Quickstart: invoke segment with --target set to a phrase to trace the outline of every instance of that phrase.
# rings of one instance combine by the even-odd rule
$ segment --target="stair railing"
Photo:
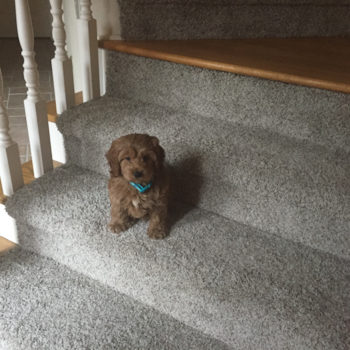
[[[47,103],[41,96],[39,88],[39,75],[35,58],[33,29],[28,0],[15,0],[16,17],[18,36],[22,51],[25,83],[28,90],[24,104],[33,164],[34,176],[38,178],[53,169],[53,163],[50,139],[50,134],[54,143],[64,141],[57,136],[59,130],[49,127],[47,112]],[[68,57],[66,49],[66,36],[63,19],[62,0],[50,0],[51,7],[53,35],[55,49],[55,56],[52,60],[52,66],[57,115],[60,114],[70,107],[75,105],[75,99],[72,60]],[[80,65],[83,70],[83,91],[84,101],[100,97],[100,86],[98,60],[97,29],[96,20],[92,18],[91,1],[87,0],[80,0],[80,18],[77,25],[80,48]],[[4,196],[10,196],[24,184],[18,144],[12,140],[10,133],[9,120],[3,94],[3,80],[0,68],[0,177]]]

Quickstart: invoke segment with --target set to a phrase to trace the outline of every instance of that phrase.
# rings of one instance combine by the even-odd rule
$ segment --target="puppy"
[[[112,142],[111,148],[105,155],[110,166],[110,178],[108,187],[111,204],[111,220],[108,227],[111,232],[120,233],[132,226],[136,219],[143,218],[150,220],[147,235],[153,239],[163,239],[166,235],[166,221],[169,198],[169,185],[170,179],[164,163],[165,155],[164,149],[160,146],[157,138],[142,134],[132,134],[123,136]]]

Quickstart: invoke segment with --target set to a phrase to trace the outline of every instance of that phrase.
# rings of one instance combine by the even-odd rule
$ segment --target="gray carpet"
[[[343,93],[289,84],[251,77],[183,65],[147,58],[108,51],[107,96],[116,97],[154,104],[175,109],[186,114],[186,118],[194,114],[236,123],[253,128],[261,128],[300,140],[305,140],[332,149],[340,148],[350,153],[350,95]]]
[[[53,261],[19,249],[0,258],[0,350],[39,350],[58,349],[76,350],[139,349],[159,350],[178,349],[219,350],[230,349],[225,345],[185,325],[114,290]]]
[[[350,15],[350,2],[346,0],[246,0],[194,0],[190,1],[184,0],[157,0],[153,1],[143,0],[120,0],[122,36],[128,40],[158,40],[181,39],[219,39],[259,37],[280,37],[329,36],[350,35],[350,25],[348,19]]]
[[[107,231],[109,204],[106,187],[107,177],[72,166],[67,166],[56,170],[18,191],[7,203],[8,212],[19,221],[21,243],[25,248],[51,258],[106,285],[221,341],[235,349],[347,349],[350,341],[348,330],[350,310],[350,260],[344,260],[226,219],[206,211],[177,203],[171,211],[172,230],[169,237],[164,240],[155,242],[146,236],[146,223],[141,222],[119,237]]]
[[[227,217],[343,257],[350,257],[350,238],[348,234],[350,227],[350,158],[348,152],[331,150],[306,141],[301,141],[259,128],[251,128],[218,119],[187,114],[176,110],[129,100],[106,97],[92,101],[61,115],[56,125],[65,136],[65,143],[69,162],[108,176],[108,167],[104,156],[110,146],[111,141],[125,134],[134,133],[147,133],[158,136],[167,154],[167,161],[175,170],[175,187],[179,199],[213,211]]]

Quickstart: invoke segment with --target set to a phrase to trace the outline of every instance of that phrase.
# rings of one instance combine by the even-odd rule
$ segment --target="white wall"
[[[99,39],[103,40],[104,39],[117,40],[121,39],[120,16],[119,6],[117,0],[92,0],[92,9],[94,18],[97,20],[97,31]]]
[[[34,33],[35,37],[51,37],[51,25],[52,19],[50,12],[50,5],[48,0],[29,0],[29,5],[30,7],[33,24]],[[15,10],[15,4],[14,0],[0,0],[0,37],[17,37],[17,32]]]
[[[107,39],[116,40],[121,39],[119,8],[117,0],[92,0],[92,6],[93,16],[97,21],[97,31],[99,39]],[[76,6],[74,0],[63,0],[64,18],[67,35],[67,51],[73,62],[74,86],[76,92],[82,91],[82,85],[80,65],[79,64],[80,60],[78,44]]]

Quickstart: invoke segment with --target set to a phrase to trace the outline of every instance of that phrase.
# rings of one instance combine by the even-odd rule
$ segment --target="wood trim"
[[[10,241],[3,237],[0,237],[0,256],[4,254],[10,250],[16,247],[18,245],[13,242]]]
[[[25,162],[27,163],[22,164],[22,170],[23,174],[24,184],[28,184],[34,180],[35,179],[34,174],[33,166],[32,161]],[[0,204],[5,204],[6,201],[8,197],[7,196],[3,194],[1,183],[1,180],[0,183]],[[56,161],[53,161],[53,164],[54,168],[58,167],[62,165],[63,164]]]
[[[48,120],[51,122],[56,123],[58,115],[56,109],[56,104],[55,100],[54,100],[47,103],[47,108]],[[76,105],[82,104],[83,102],[83,96],[82,92],[79,92],[75,94],[75,101]]]
[[[204,68],[223,71],[288,83],[336,91],[350,93],[350,37],[333,37],[331,38],[295,38],[273,39],[245,39],[223,40],[184,40],[162,41],[129,41],[111,40],[99,41],[99,47],[106,49],[183,64]]]

